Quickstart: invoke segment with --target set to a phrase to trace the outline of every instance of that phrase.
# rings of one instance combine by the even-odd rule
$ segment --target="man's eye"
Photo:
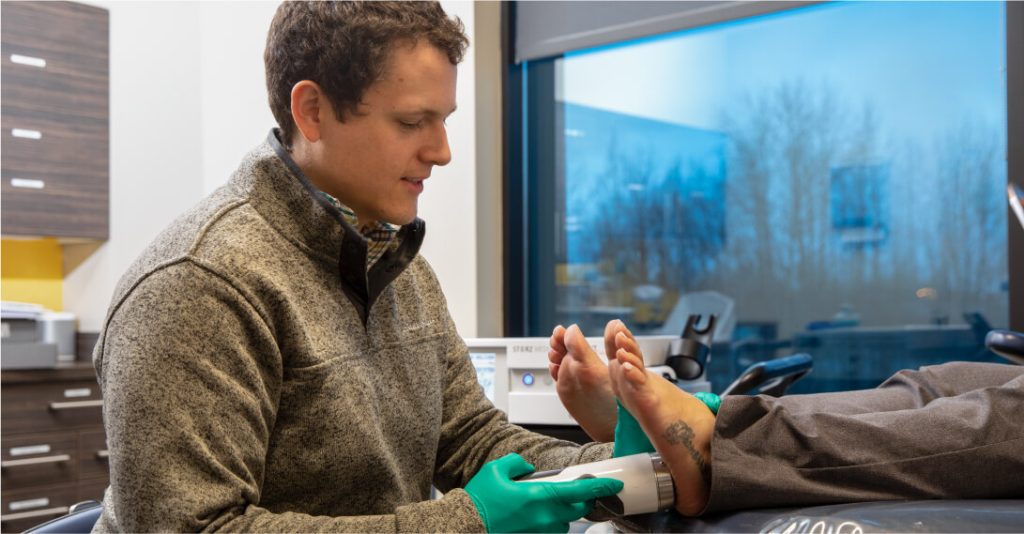
[[[399,121],[402,127],[408,129],[417,129],[421,127],[423,123],[422,121]]]

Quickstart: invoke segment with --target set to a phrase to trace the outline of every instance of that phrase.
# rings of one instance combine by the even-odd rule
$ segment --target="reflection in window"
[[[859,164],[833,167],[830,173],[831,179],[830,206],[833,231],[839,232],[842,242],[848,246],[863,246],[883,243],[887,234],[890,208],[888,204],[888,166],[881,164]]]
[[[989,359],[979,341],[988,325],[1005,326],[1008,316],[1005,204],[1006,164],[1005,23],[1003,3],[885,2],[815,6],[713,27],[566,55],[556,63],[556,95],[563,117],[560,197],[565,201],[557,259],[555,316],[560,324],[579,323],[589,335],[599,335],[608,319],[622,318],[638,333],[681,333],[687,314],[729,309],[735,322],[718,334],[712,377],[716,390],[755,360],[805,351],[815,356],[815,371],[796,389],[804,391],[871,387],[896,370],[949,360]]]

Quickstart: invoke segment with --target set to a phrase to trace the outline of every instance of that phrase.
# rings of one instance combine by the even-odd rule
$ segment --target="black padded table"
[[[871,502],[820,506],[750,510],[693,518],[684,517],[672,511],[617,519],[612,522],[616,529],[625,532],[727,532],[734,533],[755,532],[787,534],[853,534],[874,532],[897,533],[917,532],[946,533],[983,532],[987,533],[1024,532],[1024,500],[952,500]]]

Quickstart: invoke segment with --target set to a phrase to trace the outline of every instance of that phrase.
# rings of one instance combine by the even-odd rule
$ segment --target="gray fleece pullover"
[[[463,342],[457,333],[435,275],[418,252],[424,225],[418,220],[400,230],[401,244],[366,271],[366,243],[313,188],[271,133],[267,141],[250,153],[227,183],[167,228],[130,268],[118,285],[93,357],[104,397],[104,419],[109,443],[111,484],[104,497],[104,512],[94,531],[482,531],[483,523],[463,487],[485,462],[516,451],[541,470],[610,457],[609,445],[578,446],[538,435],[513,425],[485,398]],[[446,493],[440,500],[429,500],[431,484]]]

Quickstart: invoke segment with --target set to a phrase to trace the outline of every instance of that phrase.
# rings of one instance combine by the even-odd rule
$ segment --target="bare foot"
[[[615,402],[607,367],[590,346],[577,325],[572,325],[567,329],[557,325],[550,340],[549,370],[556,383],[556,390],[564,406],[592,439],[601,442],[614,441],[614,431],[617,419]],[[609,334],[613,320],[606,329],[606,347],[614,334]]]
[[[616,336],[617,349],[615,362],[610,362],[609,367],[613,391],[622,403],[638,421],[669,468],[674,482],[676,498],[676,510],[686,516],[698,515],[706,505],[710,486],[712,461],[710,445],[716,418],[703,403],[656,374],[646,370],[634,339],[623,334]]]

